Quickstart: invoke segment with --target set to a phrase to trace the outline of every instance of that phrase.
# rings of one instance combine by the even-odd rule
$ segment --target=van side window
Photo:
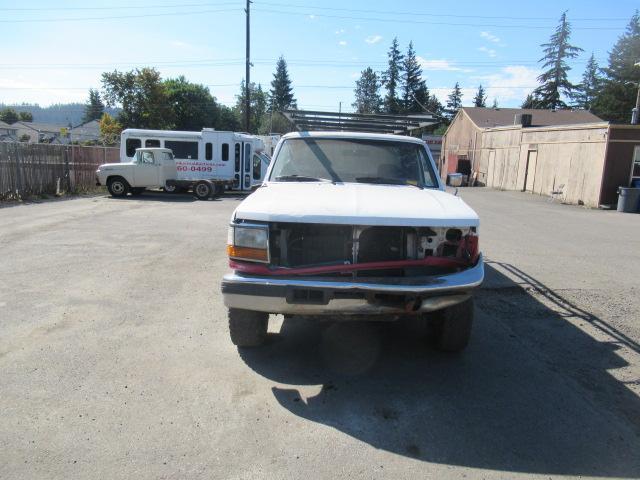
[[[205,159],[208,160],[212,160],[213,156],[213,152],[212,143],[206,143],[205,146]]]
[[[222,146],[221,153],[221,157],[222,161],[228,161],[229,159],[229,144],[227,143],[223,143]]]
[[[165,143],[165,148],[171,149],[173,153],[175,158],[180,159],[185,159],[198,160],[198,143],[199,142],[166,140]]]
[[[235,145],[235,172],[240,171],[240,145],[241,144],[237,143]]]
[[[132,157],[135,155],[135,151],[137,148],[141,148],[141,140],[137,138],[128,138],[126,141],[126,156],[128,157]]]
[[[256,154],[254,154],[253,159],[253,179],[256,180],[260,180],[261,176],[261,167],[262,159]]]
[[[145,141],[145,147],[148,148],[160,148],[160,140],[158,139],[148,139],[146,140]]]

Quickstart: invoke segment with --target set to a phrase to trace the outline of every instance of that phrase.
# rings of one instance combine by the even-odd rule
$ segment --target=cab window
[[[154,157],[152,152],[147,151],[143,151],[142,154],[141,159],[141,163],[146,164],[153,164],[154,162]]]
[[[126,156],[128,157],[132,157],[136,154],[136,149],[141,148],[141,140],[138,138],[128,138],[125,143],[126,149]]]

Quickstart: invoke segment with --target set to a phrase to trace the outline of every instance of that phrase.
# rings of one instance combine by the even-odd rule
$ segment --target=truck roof
[[[356,139],[377,140],[409,142],[409,143],[424,144],[424,141],[419,138],[413,137],[389,134],[384,134],[361,132],[326,131],[309,131],[307,132],[292,132],[283,136],[282,139],[299,138],[329,138],[352,139]]]

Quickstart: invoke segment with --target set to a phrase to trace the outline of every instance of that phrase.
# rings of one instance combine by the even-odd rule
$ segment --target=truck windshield
[[[335,182],[413,185],[430,188],[438,188],[435,174],[422,146],[414,143],[398,141],[358,139],[320,138],[295,138],[285,140],[275,160],[269,181],[330,181]]]

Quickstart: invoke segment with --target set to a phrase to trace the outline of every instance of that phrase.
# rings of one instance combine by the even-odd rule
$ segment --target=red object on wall
[[[447,157],[447,173],[455,173],[457,172],[458,162],[458,155],[454,154],[449,154]]]

